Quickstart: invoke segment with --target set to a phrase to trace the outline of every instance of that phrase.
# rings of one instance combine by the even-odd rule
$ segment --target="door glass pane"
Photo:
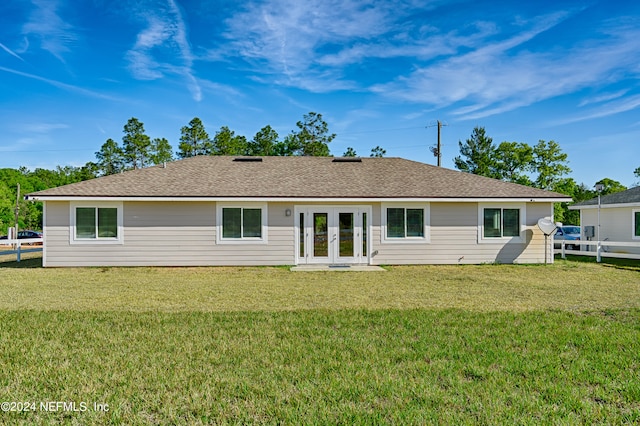
[[[96,209],[92,207],[90,208],[82,208],[78,207],[80,208],[76,208],[76,238],[96,238],[96,224],[95,217]]]
[[[508,237],[518,237],[520,234],[520,228],[519,209],[504,209],[503,212],[504,219],[503,228],[503,236]]]
[[[243,238],[261,238],[261,209],[252,209],[245,208],[243,211]]]
[[[354,257],[354,213],[339,213],[339,257]]]
[[[488,209],[484,209],[484,237],[501,237],[501,231],[500,227],[501,223],[501,209],[486,208]]]
[[[117,238],[117,208],[98,208],[98,238]]]
[[[304,244],[305,225],[304,222],[304,213],[300,213],[299,218],[299,256],[300,258],[304,258],[305,249]]]
[[[367,213],[363,213],[362,216],[363,217],[362,222],[362,255],[366,257],[367,255]]]
[[[424,237],[424,209],[407,209],[407,237]]]
[[[241,238],[241,208],[223,208],[222,211],[223,238]]]
[[[314,225],[314,236],[313,257],[328,257],[328,243],[329,245],[328,236],[328,213],[314,213],[313,215]]]
[[[405,216],[403,208],[387,208],[387,238],[405,238]]]

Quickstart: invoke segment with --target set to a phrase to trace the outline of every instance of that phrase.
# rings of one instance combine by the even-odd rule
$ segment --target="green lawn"
[[[506,265],[393,267],[382,273],[313,272],[293,273],[284,268],[116,268],[50,269],[34,268],[38,259],[0,267],[0,401],[37,402],[35,412],[0,412],[0,424],[241,424],[245,423],[396,424],[632,424],[640,422],[640,269],[634,264],[601,265],[566,261],[547,266]],[[54,401],[86,403],[87,411],[44,411],[39,404]],[[93,411],[93,403],[108,405],[109,411]]]

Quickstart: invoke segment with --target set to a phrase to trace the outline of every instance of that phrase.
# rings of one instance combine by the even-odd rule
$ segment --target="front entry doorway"
[[[369,242],[369,229],[370,207],[352,206],[297,206],[296,211],[296,222],[298,233],[297,264],[368,264]]]

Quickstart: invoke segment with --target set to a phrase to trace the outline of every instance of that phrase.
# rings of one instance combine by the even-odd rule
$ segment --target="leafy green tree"
[[[210,138],[204,127],[202,122],[197,116],[189,122],[188,126],[183,126],[181,129],[181,134],[179,146],[179,151],[176,153],[179,158],[187,158],[199,155],[211,155],[213,146]]]
[[[512,182],[524,185],[531,186],[532,182],[527,173],[533,170],[533,148],[529,145],[525,143],[513,142],[502,142],[495,150],[494,158],[495,164],[494,164],[496,176],[505,181]]]
[[[552,140],[548,142],[541,140],[533,147],[533,166],[537,176],[534,182],[534,186],[541,189],[550,190],[555,190],[555,186],[563,176],[571,172],[571,170],[568,166],[568,155],[562,152],[559,144]]]
[[[216,134],[213,140],[213,155],[246,155],[248,142],[244,136],[236,135],[234,131],[230,130],[227,126],[223,126]]]
[[[634,176],[639,179],[640,179],[640,167],[639,167],[634,170]],[[635,183],[634,182],[634,186],[640,186],[640,181],[639,181]]]
[[[567,224],[579,224],[579,211],[573,211],[568,208],[572,203],[562,202],[564,203],[554,203],[554,220],[557,222],[561,222]],[[555,189],[559,193],[573,197],[576,192],[578,191],[579,187],[573,178],[565,178],[557,182]]]
[[[301,147],[296,135],[292,134],[287,135],[283,141],[279,141],[274,147],[274,155],[279,156],[292,156],[299,155]]]
[[[7,185],[4,181],[0,180],[0,235],[6,235],[7,229],[13,225],[14,219],[14,203],[12,203],[12,199],[15,200],[15,196]]]
[[[0,169],[0,234],[4,234],[8,226],[14,226],[15,218],[15,209],[17,185],[20,184],[20,191],[18,224],[20,229],[42,229],[42,203],[27,201],[22,197],[28,193],[76,182],[96,177],[97,168],[90,168],[91,162],[86,165],[79,167],[66,166],[62,167],[58,166],[55,170],[51,170],[40,168],[30,171],[22,166],[19,170],[11,169]]]
[[[554,203],[554,220],[565,224],[580,225],[580,212],[576,210],[569,210],[569,205],[579,202],[589,200],[597,196],[596,192],[583,183],[577,184],[573,178],[560,178],[556,184],[554,189],[555,191],[572,197],[573,202],[569,203]]]
[[[371,150],[371,152],[370,157],[379,158],[381,158],[385,156],[386,154],[386,150],[379,146],[377,146]]]
[[[173,161],[172,148],[169,142],[166,138],[154,138],[151,143],[150,150],[150,159],[153,164],[161,164],[165,162]]]
[[[484,127],[475,127],[470,138],[463,143],[459,140],[460,156],[455,157],[454,162],[456,168],[461,171],[493,178],[499,178],[496,172],[496,168],[495,153],[496,149],[491,138],[487,136]]]
[[[357,157],[357,154],[353,147],[347,147],[347,149],[343,154],[342,156],[345,157]]]
[[[73,182],[77,182],[92,179],[99,175],[99,168],[97,164],[93,162],[86,162],[85,165],[78,168],[77,167],[75,171],[72,178]]]
[[[151,143],[149,136],[145,134],[144,125],[136,118],[132,116],[124,127],[123,147],[125,160],[128,166],[134,169],[145,167],[149,160],[149,151]]]
[[[31,188],[36,191],[59,186],[64,185],[67,183],[66,175],[64,169],[59,166],[56,170],[51,170],[40,168],[36,168],[33,172],[29,172],[26,174],[26,178],[29,183]]]
[[[251,141],[248,142],[246,150],[246,154],[252,156],[267,156],[278,155],[276,150],[279,143],[279,135],[269,124],[257,132]]]
[[[330,156],[330,151],[328,145],[337,135],[329,132],[328,125],[322,118],[322,114],[314,112],[303,115],[303,121],[298,121],[296,124],[299,130],[292,133],[292,137],[295,139],[295,143],[299,146],[298,154],[305,156]]]
[[[597,184],[603,185],[603,190],[599,193],[602,195],[606,195],[624,191],[628,189],[628,188],[617,181],[609,178],[604,178],[595,183]]]
[[[103,176],[115,174],[123,171],[125,162],[124,152],[120,146],[113,139],[109,138],[95,154],[97,161],[97,165],[101,175]]]

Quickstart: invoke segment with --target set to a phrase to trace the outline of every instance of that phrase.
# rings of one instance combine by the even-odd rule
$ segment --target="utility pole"
[[[441,156],[442,158],[441,151],[441,132],[442,124],[440,120],[437,120],[437,166],[441,168]]]
[[[441,147],[441,129],[443,126],[447,126],[447,124],[443,124],[440,120],[436,120],[436,124],[427,126],[427,128],[437,126],[437,146],[430,147],[431,151],[437,159],[437,167],[441,167],[442,150]]]

